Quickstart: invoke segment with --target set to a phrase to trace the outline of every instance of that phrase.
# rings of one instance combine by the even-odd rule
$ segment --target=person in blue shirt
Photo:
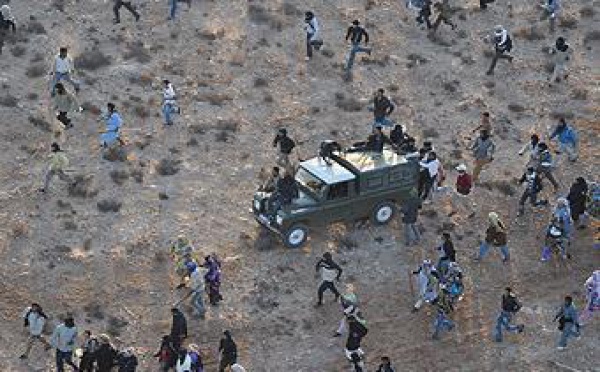
[[[558,350],[564,350],[567,346],[567,340],[571,337],[580,337],[580,326],[578,320],[578,313],[573,303],[573,300],[571,296],[566,296],[564,303],[555,317],[553,321],[559,321],[559,325],[558,329],[562,332],[558,344]]]
[[[551,140],[557,138],[560,148],[561,152],[567,153],[568,157],[570,161],[575,161],[578,156],[578,137],[577,133],[573,127],[567,124],[565,118],[560,118],[559,123],[552,133],[550,137]]]
[[[120,129],[123,122],[120,114],[116,110],[116,106],[112,103],[108,103],[107,106],[108,112],[102,115],[102,118],[105,122],[106,126],[106,131],[103,133],[101,135],[100,143],[102,147],[110,147],[117,142],[121,143],[120,134]]]

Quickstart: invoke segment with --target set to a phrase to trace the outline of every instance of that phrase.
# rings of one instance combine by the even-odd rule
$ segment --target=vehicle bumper
[[[261,225],[269,230],[275,234],[279,236],[283,236],[283,233],[279,230],[279,226],[271,223],[266,215],[259,213],[254,207],[252,210],[253,218]]]

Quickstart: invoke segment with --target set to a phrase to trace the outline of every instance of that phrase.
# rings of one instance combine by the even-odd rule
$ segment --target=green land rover
[[[268,208],[270,193],[257,191],[254,196],[252,210],[257,222],[282,238],[285,245],[291,248],[299,248],[305,244],[309,235],[309,230],[325,226],[331,222],[350,221],[369,217],[373,223],[379,225],[387,224],[394,216],[398,205],[415,195],[418,179],[419,166],[417,154],[406,156],[400,155],[389,148],[385,148],[381,154],[368,151],[344,152],[334,152],[326,159],[319,157],[300,162],[295,175],[295,182],[298,189],[298,195],[290,204],[273,211]]]

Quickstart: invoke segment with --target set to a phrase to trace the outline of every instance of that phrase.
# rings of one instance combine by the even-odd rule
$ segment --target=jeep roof
[[[385,147],[380,156],[375,156],[379,154],[371,152],[359,152],[341,153],[337,156],[342,159],[345,160],[358,171],[362,173],[408,163],[406,157],[398,154],[391,149]]]
[[[301,161],[300,166],[325,183],[329,185],[354,179],[355,175],[343,166],[334,161],[330,161],[330,165],[326,163],[321,157],[316,157],[302,162]]]

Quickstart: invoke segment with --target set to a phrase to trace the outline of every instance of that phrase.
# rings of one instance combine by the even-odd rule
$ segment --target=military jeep
[[[286,246],[292,248],[302,247],[307,241],[310,229],[321,227],[333,222],[346,221],[368,218],[376,225],[384,225],[390,222],[396,213],[396,207],[405,200],[415,196],[418,179],[418,157],[399,155],[390,148],[385,148],[381,154],[367,151],[346,152],[342,151],[331,153],[328,158],[317,157],[300,162],[295,175],[295,181],[298,188],[298,197],[293,199],[292,203],[279,209],[274,213],[265,208],[269,201],[270,194],[258,191],[254,195],[252,211],[257,222],[280,237]]]

